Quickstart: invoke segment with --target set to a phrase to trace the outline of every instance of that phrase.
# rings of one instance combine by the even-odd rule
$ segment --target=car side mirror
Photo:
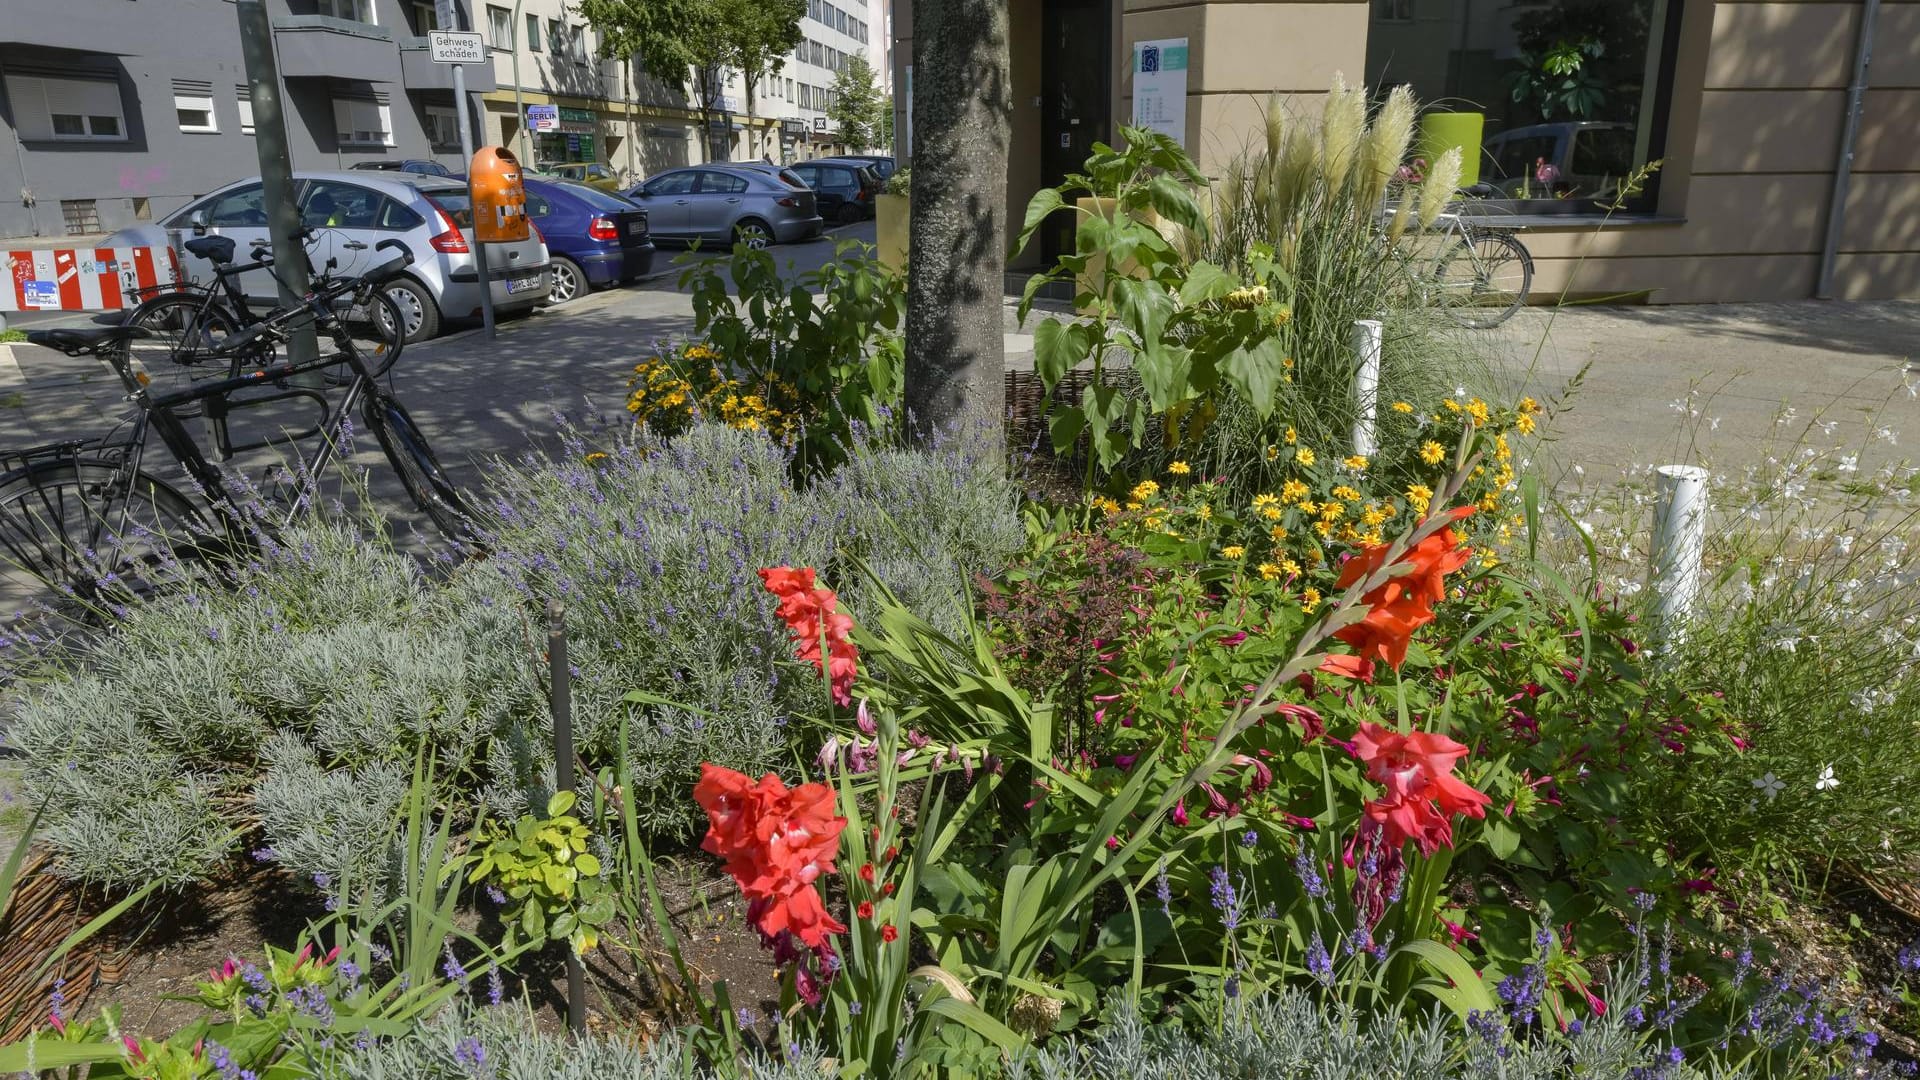
[[[190,214],[187,220],[189,226],[196,235],[202,235],[206,233],[208,226],[208,218],[205,211],[197,209]]]

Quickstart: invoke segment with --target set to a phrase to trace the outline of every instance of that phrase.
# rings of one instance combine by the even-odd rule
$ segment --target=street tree
[[[827,110],[828,119],[837,127],[842,141],[851,149],[868,149],[878,144],[882,111],[885,100],[878,87],[874,70],[864,55],[854,54],[847,57],[844,65],[836,76]]]
[[[906,398],[910,413],[922,432],[966,424],[991,435],[988,450],[1000,452],[1004,391],[1003,285],[1007,247],[1007,157],[1010,141],[1009,0],[917,0],[914,15],[909,282],[906,318]]]
[[[799,24],[806,12],[806,0],[719,0],[726,12],[721,25],[730,50],[730,65],[742,73],[748,116],[755,111],[756,89],[763,79],[775,77],[783,69],[785,61],[804,38]]]
[[[608,55],[631,58],[643,70],[671,86],[684,87],[700,118],[703,136],[712,151],[712,135],[729,71],[741,70],[748,84],[750,110],[753,86],[800,41],[799,21],[805,14],[804,0],[591,0],[576,0],[578,12],[598,31]]]

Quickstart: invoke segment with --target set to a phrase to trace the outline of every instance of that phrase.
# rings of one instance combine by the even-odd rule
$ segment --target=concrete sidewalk
[[[1509,389],[1549,401],[1585,366],[1585,380],[1550,426],[1544,452],[1550,475],[1580,464],[1589,476],[1617,475],[1620,469],[1669,463],[1698,464],[1727,473],[1787,451],[1800,439],[1817,448],[1843,446],[1860,455],[1860,472],[1908,454],[1907,434],[1920,444],[1920,302],[1799,302],[1761,304],[1528,309],[1494,331],[1465,331],[1492,344],[1498,375]]]

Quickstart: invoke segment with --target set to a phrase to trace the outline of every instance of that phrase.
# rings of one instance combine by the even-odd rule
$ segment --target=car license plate
[[[639,235],[645,233],[646,229],[645,223],[637,221],[629,222],[628,231],[629,235]]]
[[[537,289],[540,283],[539,275],[521,277],[511,278],[507,281],[507,290],[509,294]]]

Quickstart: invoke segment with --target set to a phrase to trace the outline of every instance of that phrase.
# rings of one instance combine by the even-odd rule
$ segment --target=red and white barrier
[[[137,306],[148,290],[185,283],[177,256],[170,247],[141,247],[84,249],[39,249],[0,252],[6,263],[6,276],[0,279],[0,312],[121,310]]]

